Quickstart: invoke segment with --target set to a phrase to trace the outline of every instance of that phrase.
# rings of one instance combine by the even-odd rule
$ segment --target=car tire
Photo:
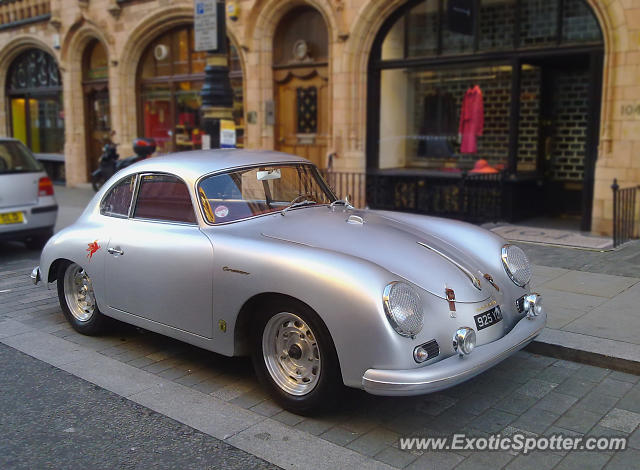
[[[26,247],[31,250],[41,250],[49,239],[53,236],[53,230],[49,230],[41,234],[32,236],[26,239],[25,242]]]
[[[252,361],[259,380],[269,391],[273,399],[283,408],[296,414],[311,415],[324,411],[336,404],[343,389],[339,363],[335,347],[328,330],[324,323],[316,313],[304,304],[297,302],[288,302],[267,308],[258,318],[253,331],[253,348]]]
[[[66,318],[73,328],[80,333],[93,336],[103,333],[107,328],[109,319],[99,311],[93,291],[91,280],[82,267],[75,263],[66,263],[59,268],[57,278],[57,286],[59,302]]]

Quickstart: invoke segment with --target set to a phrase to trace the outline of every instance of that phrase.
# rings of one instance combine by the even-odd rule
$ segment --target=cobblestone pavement
[[[603,252],[594,251],[517,242],[516,244],[526,252],[532,264],[537,265],[604,274],[632,277],[640,277],[640,240],[634,240],[623,245],[615,250]]]
[[[32,285],[27,276],[34,264],[31,257],[15,257],[0,261],[0,341],[11,343],[12,338],[16,341],[22,331],[35,331],[64,340],[64,344],[77,345],[197,391],[205,398],[223,400],[230,409],[244,408],[264,423],[275,421],[284,424],[293,431],[300,431],[354,451],[362,455],[395,468],[537,468],[581,469],[588,468],[633,468],[640,459],[640,377],[523,352],[518,353],[492,369],[468,382],[442,392],[425,396],[397,398],[375,397],[356,390],[349,390],[335,412],[317,418],[303,418],[282,410],[260,389],[247,359],[223,357],[156,334],[119,324],[112,333],[99,337],[86,337],[74,332],[66,322],[58,305],[56,292]],[[630,437],[630,448],[622,452],[536,452],[527,456],[509,452],[443,452],[401,451],[398,444],[400,437],[448,435],[458,432],[481,436],[498,432],[504,435],[519,431],[539,435],[553,433],[569,435],[618,435]],[[250,439],[268,439],[261,432]],[[10,324],[13,331],[2,333]]]

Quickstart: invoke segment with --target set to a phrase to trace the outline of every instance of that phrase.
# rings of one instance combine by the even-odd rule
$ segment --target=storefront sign
[[[220,120],[220,148],[236,148],[236,130],[234,121],[230,120]]]
[[[217,33],[217,0],[194,0],[194,35],[195,51],[202,51],[215,50],[218,48]]]
[[[448,26],[450,31],[466,35],[474,35],[474,25],[476,13],[476,0],[448,0],[447,8]]]

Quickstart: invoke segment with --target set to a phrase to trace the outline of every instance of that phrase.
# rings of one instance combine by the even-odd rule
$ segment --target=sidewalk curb
[[[529,352],[609,369],[633,374],[640,375],[640,345],[611,340],[559,330],[545,328],[541,334],[524,349]]]

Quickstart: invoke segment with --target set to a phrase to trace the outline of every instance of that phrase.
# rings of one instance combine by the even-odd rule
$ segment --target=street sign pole
[[[233,125],[233,94],[229,77],[229,72],[225,18],[225,7],[224,0],[194,0],[194,39],[196,51],[207,51],[204,83],[201,91],[202,109],[203,149],[235,146],[235,127],[231,136],[230,129]]]

